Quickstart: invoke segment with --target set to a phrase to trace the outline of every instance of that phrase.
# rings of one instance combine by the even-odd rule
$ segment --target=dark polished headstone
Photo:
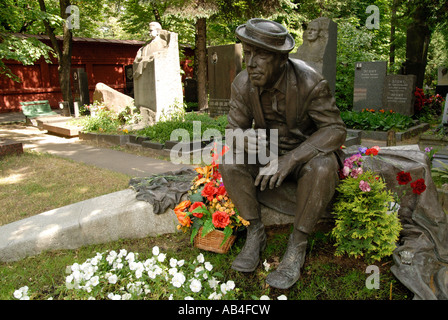
[[[386,75],[385,82],[383,92],[383,109],[390,110],[405,115],[413,116],[414,112],[414,107],[415,95],[414,95],[416,80],[416,75]]]
[[[371,109],[378,110],[383,108],[382,100],[382,96],[387,69],[387,61],[377,61],[373,62],[355,62],[354,94],[353,99],[353,111],[360,111],[363,109]]]

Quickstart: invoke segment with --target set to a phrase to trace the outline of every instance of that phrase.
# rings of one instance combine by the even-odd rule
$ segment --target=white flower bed
[[[143,261],[138,261],[138,253],[128,252],[124,248],[118,252],[113,250],[101,253],[97,253],[95,257],[87,259],[83,264],[76,263],[67,267],[65,285],[59,288],[65,298],[74,299],[100,299],[123,300],[158,299],[215,300],[224,299],[228,300],[235,299],[235,294],[238,290],[233,280],[223,281],[223,275],[217,272],[213,272],[213,265],[204,259],[203,253],[199,254],[193,262],[189,262],[172,258],[168,259],[166,254],[160,252],[159,247],[155,246],[152,250],[152,257]],[[24,286],[14,292],[14,298],[22,300],[29,300],[28,286]],[[261,299],[267,299],[264,295]],[[280,299],[286,299],[282,295]]]

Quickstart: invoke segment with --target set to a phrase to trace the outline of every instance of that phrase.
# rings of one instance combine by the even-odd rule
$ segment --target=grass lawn
[[[147,257],[151,257],[152,247],[157,245],[167,255],[167,259],[173,258],[193,261],[201,251],[207,260],[214,266],[213,270],[223,275],[224,281],[233,280],[237,289],[236,298],[240,300],[253,300],[267,294],[272,300],[284,294],[289,300],[412,300],[413,294],[394,277],[390,271],[393,259],[386,259],[376,264],[380,270],[380,289],[367,289],[366,282],[369,275],[366,271],[368,264],[360,259],[344,257],[335,257],[333,242],[329,235],[332,225],[327,223],[319,226],[309,239],[308,252],[300,280],[290,290],[277,290],[266,285],[265,280],[268,273],[276,268],[284,253],[292,225],[267,227],[268,245],[261,258],[262,262],[266,260],[271,269],[267,271],[261,263],[256,271],[248,274],[236,272],[230,268],[230,263],[240,251],[244,243],[244,235],[238,238],[234,245],[227,254],[219,254],[203,251],[193,247],[189,241],[190,235],[181,233],[129,240],[124,239],[106,244],[91,245],[76,249],[51,251],[10,263],[0,263],[0,300],[12,300],[14,291],[24,286],[29,286],[29,298],[37,300],[70,298],[70,294],[65,290],[66,267],[76,262],[80,264],[95,256],[97,252],[125,249],[129,252],[138,253],[141,261]],[[2,204],[0,211],[1,224],[7,223],[58,207],[93,197],[127,188],[129,177],[53,156],[26,152],[21,157],[12,156],[0,160],[0,200]],[[147,299],[156,299],[166,292],[166,288],[153,288]]]
[[[0,216],[0,226],[53,209],[102,195],[126,189],[130,180],[129,176],[122,174],[65,159],[47,154],[42,154],[31,151],[26,151],[20,156],[10,156],[0,159]]]

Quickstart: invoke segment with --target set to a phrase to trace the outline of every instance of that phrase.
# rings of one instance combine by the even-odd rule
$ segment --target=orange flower
[[[177,215],[178,212],[182,212],[191,205],[191,204],[190,200],[184,200],[175,207],[174,211]]]
[[[191,225],[191,220],[189,216],[184,212],[179,212],[181,211],[177,212],[176,211],[176,215],[178,220],[180,224],[181,225],[186,227],[190,227]]]

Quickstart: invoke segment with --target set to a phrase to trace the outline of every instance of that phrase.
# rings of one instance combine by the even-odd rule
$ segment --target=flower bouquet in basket
[[[221,175],[219,171],[219,165],[215,163],[217,157],[213,157],[213,161],[211,165],[200,167],[195,169],[198,174],[192,181],[192,186],[187,199],[178,204],[174,210],[179,222],[178,228],[185,232],[191,230],[191,242],[197,247],[206,250],[221,253],[226,253],[235,240],[235,234],[238,229],[243,228],[250,223],[243,219],[239,214],[237,209],[229,197],[222,181]]]

